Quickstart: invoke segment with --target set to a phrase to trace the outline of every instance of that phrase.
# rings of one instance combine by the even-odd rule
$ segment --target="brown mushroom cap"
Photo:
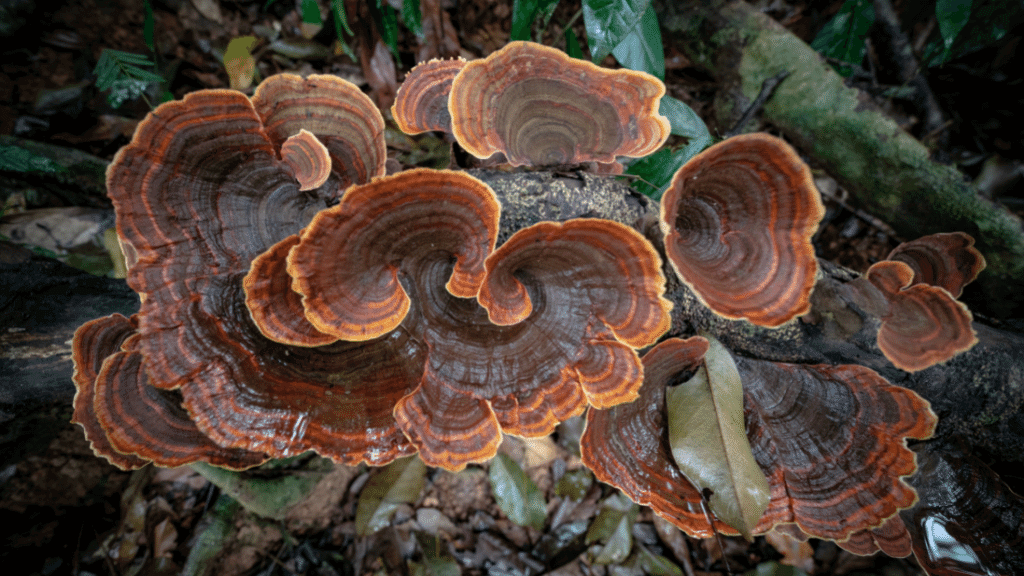
[[[825,211],[808,168],[791,147],[781,140],[766,134],[746,134],[723,141],[695,156],[677,172],[660,203],[666,253],[680,277],[708,307],[718,314],[731,319],[745,318],[758,325],[776,327],[807,311],[817,270],[817,264],[811,239]]]
[[[249,271],[243,279],[243,285],[246,295],[246,305],[256,325],[264,336],[279,343],[305,347],[321,346],[338,341],[336,336],[318,331],[306,318],[301,295],[291,289],[292,279],[286,273],[288,252],[299,243],[299,235],[292,235],[279,242],[253,260]]]
[[[398,89],[395,102],[392,107],[392,115],[399,128],[407,134],[417,134],[429,131],[437,131],[452,132],[451,117],[448,107],[448,99],[453,80],[467,63],[463,58],[449,60],[435,59],[417,64],[408,74]]]
[[[117,211],[119,233],[138,255],[128,281],[145,299],[140,313],[138,350],[152,387],[179,390],[184,405],[201,431],[219,445],[282,457],[313,449],[340,462],[382,464],[415,451],[391,415],[396,402],[417,386],[423,371],[425,349],[401,330],[366,343],[295,347],[267,340],[254,323],[246,306],[243,279],[255,258],[293,234],[340,195],[340,182],[352,171],[339,163],[346,146],[338,134],[358,127],[360,113],[344,121],[337,116],[359,98],[334,90],[345,85],[340,80],[314,77],[306,81],[288,76],[268,79],[256,95],[263,118],[242,94],[224,90],[193,93],[180,102],[164,104],[142,122],[131,144],[120,152],[108,172],[108,187]],[[332,173],[324,186],[302,193],[290,167],[277,157],[277,145],[304,127],[318,138],[332,155]],[[367,131],[382,138],[370,148],[383,150],[382,126]],[[368,167],[379,162],[367,159],[356,162]]]
[[[285,163],[292,169],[299,184],[299,190],[304,191],[316,189],[325,183],[330,175],[332,164],[327,148],[311,133],[302,128],[300,132],[287,138],[281,146],[281,156]]]
[[[854,554],[865,556],[881,551],[888,556],[896,558],[908,557],[913,552],[910,532],[898,514],[886,520],[880,527],[853,533],[847,540],[838,542],[838,546]]]
[[[924,439],[932,435],[937,419],[928,402],[907,389],[892,385],[869,368],[853,365],[801,365],[737,359],[744,384],[748,434],[756,459],[772,485],[773,497],[765,516],[774,522],[795,522],[804,532],[815,537],[843,541],[857,531],[874,528],[917,500],[916,492],[902,479],[917,470],[914,454],[906,445],[906,438]]]
[[[76,395],[74,421],[82,424],[95,452],[122,469],[136,468],[150,462],[162,467],[173,467],[196,461],[202,461],[234,469],[250,468],[267,460],[265,455],[237,449],[221,448],[199,431],[174,394],[152,388],[142,368],[142,356],[132,349],[138,341],[134,321],[116,314],[92,321],[79,328],[73,344],[76,366],[75,381],[79,391]],[[101,368],[96,371],[98,361]]]
[[[133,455],[120,453],[111,446],[106,433],[96,416],[93,406],[96,379],[106,359],[119,351],[122,343],[130,336],[135,333],[136,323],[120,314],[114,314],[93,320],[81,326],[76,330],[72,344],[74,367],[73,379],[76,386],[76,392],[74,400],[74,413],[71,421],[81,425],[94,453],[105,458],[119,468],[124,470],[135,469],[145,465],[148,461]]]
[[[759,534],[780,523],[795,523],[808,535],[842,541],[861,530],[875,528],[900,508],[912,505],[916,498],[915,492],[900,479],[916,470],[914,455],[905,446],[905,437],[922,438],[931,435],[937,420],[925,401],[906,389],[890,385],[873,371],[859,366],[804,366],[741,359],[737,360],[745,391],[746,425],[754,456],[770,483],[771,503],[753,531]],[[600,480],[618,487],[637,503],[649,505],[660,515],[695,537],[709,537],[712,533],[701,506],[700,495],[675,466],[668,444],[664,402],[666,384],[695,366],[707,345],[697,337],[684,341],[672,339],[660,343],[644,357],[645,379],[638,401],[606,410],[590,410],[581,444],[583,460]],[[733,529],[716,522],[718,531],[736,533]]]
[[[944,288],[956,299],[960,296],[965,285],[973,281],[986,265],[984,257],[974,246],[974,238],[965,233],[955,232],[934,234],[900,244],[888,255],[887,259],[900,261],[909,265],[914,270],[913,284],[923,283]]]
[[[422,252],[424,247],[456,256],[457,263],[445,286],[455,297],[470,298],[475,297],[484,275],[483,262],[496,243],[500,207],[492,190],[479,180],[460,172],[414,169],[348,189],[341,203],[318,214],[304,231],[301,240],[288,255],[288,273],[293,279],[293,288],[302,295],[307,318],[317,330],[344,340],[355,341],[376,338],[396,328],[408,313],[410,300],[398,279],[402,258]]]
[[[972,325],[972,315],[965,305],[953,299],[946,289],[925,284],[911,284],[915,274],[911,266],[899,261],[882,261],[871,266],[866,275],[867,280],[885,296],[889,304],[888,314],[883,316],[877,339],[878,348],[898,368],[908,371],[918,371],[947,360],[973,346],[978,340]]]
[[[512,165],[550,166],[588,162],[613,162],[616,156],[642,157],[656,151],[670,135],[669,121],[658,113],[660,99],[665,93],[664,85],[655,77],[636,71],[602,69],[591,63],[570,57],[559,50],[534,43],[517,41],[509,44],[485,58],[467,63],[453,81],[449,101],[453,133],[461,146],[477,158],[487,158],[501,151]]]
[[[273,145],[280,148],[287,139],[305,129],[312,133],[328,150],[342,190],[352,184],[360,184],[385,174],[386,146],[384,139],[384,120],[376,105],[352,83],[332,75],[311,75],[306,78],[290,74],[279,74],[269,78],[258,86],[252,98],[252,104],[259,116]]]

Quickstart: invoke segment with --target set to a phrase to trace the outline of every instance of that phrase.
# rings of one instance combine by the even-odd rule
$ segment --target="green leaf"
[[[539,18],[543,18],[545,27],[559,0],[513,0],[511,29],[510,40],[530,40],[532,25]]]
[[[566,42],[566,53],[573,58],[583,59],[583,53],[577,37],[574,31],[570,28],[566,28],[564,31],[564,35]]]
[[[937,0],[935,12],[938,25],[947,53],[951,48],[955,39],[967,23],[971,14],[972,0]]]
[[[652,6],[648,6],[640,19],[639,25],[633,28],[611,52],[621,65],[627,68],[648,73],[662,80],[665,78],[665,67],[664,52],[658,19]]]
[[[376,5],[374,10],[374,4],[370,4],[372,15],[380,33],[382,39],[389,48],[395,58],[398,59],[398,49],[397,45],[398,29],[397,15],[394,9],[382,0],[376,0]]]
[[[413,34],[422,39],[424,34],[422,26],[422,13],[420,5],[420,0],[403,0],[401,15],[401,19],[405,25]]]
[[[670,183],[675,173],[687,160],[685,150],[673,150],[665,148],[632,163],[624,172],[641,178],[632,183],[632,187],[639,192],[654,199],[660,199]]]
[[[301,6],[302,22],[314,25],[322,25],[323,23],[319,5],[315,0],[302,0]]]
[[[694,147],[693,156],[711,144],[711,136],[704,121],[685,103],[675,98],[666,95],[659,101],[659,113],[667,118],[671,125],[671,134],[689,138],[688,147]]]
[[[744,427],[743,394],[740,376],[729,351],[713,337],[707,337],[710,346],[703,363],[691,380],[665,391],[668,411],[669,442],[674,460],[681,471],[699,490],[710,489],[713,493],[709,500],[710,509],[719,519],[736,529],[748,539],[752,539],[752,531],[768,505],[770,494],[767,480],[754,458]]]
[[[584,0],[582,8],[585,28],[587,33],[588,43],[593,61],[598,62],[603,59],[632,32],[634,28],[640,25],[640,19],[650,4],[650,0]]]
[[[929,67],[939,66],[950,60],[969,54],[992,45],[1005,37],[1009,30],[1024,23],[1024,10],[1016,0],[988,0],[971,3],[970,16],[963,28],[956,36],[951,46],[946,46],[944,38],[938,33],[926,46],[920,62]]]
[[[838,12],[820,31],[810,46],[824,56],[848,63],[859,64],[866,54],[866,38],[875,18],[872,0],[846,0]],[[853,70],[848,67],[837,67],[837,71],[847,77]]]
[[[639,510],[638,506],[620,494],[616,494],[606,500],[604,506],[595,519],[587,533],[585,541],[587,545],[599,541],[605,544],[594,560],[595,564],[618,564],[627,558],[632,548],[632,528]]]
[[[546,517],[545,503],[542,495],[535,483],[530,480],[519,466],[506,454],[498,454],[491,462],[489,473],[490,483],[498,505],[504,514],[513,522],[521,526],[530,526],[539,530],[543,528]]]
[[[401,504],[414,502],[419,496],[425,483],[426,467],[421,459],[415,455],[397,460],[375,472],[361,492],[356,511],[356,530],[358,535],[363,536],[374,533],[390,524],[393,514]]]
[[[119,107],[126,101],[143,95],[150,84],[163,82],[163,78],[158,74],[141,68],[141,66],[155,66],[146,56],[109,49],[103,49],[94,71],[97,88],[102,91],[111,91],[108,95],[108,103],[115,108]]]
[[[155,52],[155,20],[152,6],[149,0],[143,0],[144,16],[143,31],[144,41],[151,52]]]
[[[640,563],[645,573],[654,576],[684,576],[681,568],[664,556],[654,554],[644,546],[638,546],[640,553]]]
[[[0,171],[27,173],[35,172],[48,173],[68,173],[69,171],[49,158],[39,155],[19,146],[9,145],[0,145]]]
[[[331,0],[332,12],[334,19],[337,37],[339,41],[344,42],[342,35],[342,29],[350,36],[354,35],[348,23],[347,17],[344,5],[344,0]]]
[[[410,562],[411,573],[415,576],[459,576],[461,571],[456,560],[443,553],[443,544],[441,539],[434,535],[419,531],[415,531],[414,535],[423,553],[423,560],[422,564]]]
[[[568,498],[579,501],[587,494],[593,484],[594,479],[592,473],[586,469],[579,469],[566,472],[558,481],[555,491],[557,496],[564,498]]]

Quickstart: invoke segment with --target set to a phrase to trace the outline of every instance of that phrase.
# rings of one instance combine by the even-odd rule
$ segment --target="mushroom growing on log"
[[[448,100],[452,130],[459,144],[469,153],[479,158],[487,158],[500,151],[513,166],[557,166],[589,162],[612,163],[616,156],[643,157],[657,150],[670,135],[669,121],[657,111],[666,87],[658,79],[648,74],[625,69],[615,70],[602,69],[590,62],[572,58],[559,50],[534,43],[516,41],[482,59],[468,62],[454,78]]]
[[[675,270],[706,306],[725,318],[745,318],[756,324],[771,327],[778,326],[807,311],[818,268],[811,240],[825,211],[808,168],[785,142],[765,134],[748,134],[731,138],[709,148],[688,161],[675,175],[661,201],[662,221],[666,253]]]
[[[907,447],[905,438],[926,438],[932,434],[937,419],[927,402],[908,390],[890,384],[868,368],[852,365],[796,365],[738,358],[737,363],[743,381],[746,428],[755,459],[769,481],[771,500],[753,533],[764,533],[777,524],[795,523],[806,535],[843,542],[862,531],[874,529],[917,500],[914,490],[902,479],[917,470],[914,455]],[[644,356],[645,381],[637,401],[607,410],[590,410],[581,444],[582,460],[601,480],[619,488],[633,500],[647,506],[694,537],[708,537],[713,534],[701,505],[701,495],[675,465],[668,443],[665,400],[666,385],[698,366],[708,345],[702,337],[685,340],[668,339]],[[716,520],[715,528],[724,533],[736,534],[734,529]],[[854,550],[865,550],[860,534]]]
[[[466,64],[465,60],[459,58],[450,60],[435,59],[417,64],[407,75],[397,92],[395,102],[392,107],[392,115],[400,130],[408,134],[414,135],[429,131],[452,132],[451,119],[448,102],[453,80]]]

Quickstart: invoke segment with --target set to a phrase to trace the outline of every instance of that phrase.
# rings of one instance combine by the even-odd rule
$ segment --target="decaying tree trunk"
[[[964,231],[974,236],[989,265],[978,280],[983,296],[980,300],[990,315],[1007,316],[1024,306],[1024,235],[1020,218],[978,196],[955,168],[931,161],[928,149],[879,111],[866,94],[844,85],[844,81],[813,49],[749,3],[723,0],[695,0],[691,2],[656,2],[656,8],[667,38],[678,45],[694,63],[714,75],[717,87],[716,110],[720,126],[732,126],[757,96],[764,81],[783,71],[789,72],[762,109],[762,119],[785,134],[787,138],[846,187],[868,212],[885,220],[907,240],[937,232]]]

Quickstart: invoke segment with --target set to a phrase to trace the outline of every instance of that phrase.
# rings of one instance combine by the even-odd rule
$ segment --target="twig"
[[[724,134],[726,138],[739,134],[743,128],[764,105],[772,95],[779,85],[790,73],[787,69],[777,74],[764,80],[760,92],[753,102],[747,108],[731,130]]]
[[[913,103],[923,120],[923,132],[941,134],[940,142],[945,139],[943,129],[946,118],[925,77],[920,74],[920,66],[914,54],[907,35],[902,31],[899,18],[890,0],[873,0],[876,17],[875,24],[876,51],[894,70],[901,82],[915,89],[915,97]]]

